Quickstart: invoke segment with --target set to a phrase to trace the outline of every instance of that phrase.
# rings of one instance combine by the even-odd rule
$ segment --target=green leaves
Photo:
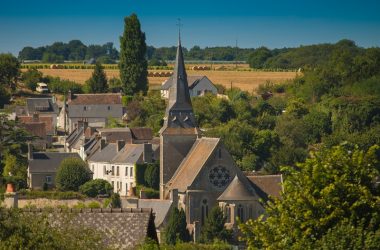
[[[56,182],[57,188],[63,191],[78,191],[79,187],[91,179],[90,171],[85,163],[81,159],[77,158],[65,158],[61,163],[56,175]]]
[[[107,78],[101,63],[97,62],[95,66],[95,68],[92,74],[91,78],[86,81],[87,86],[87,92],[90,93],[104,93],[108,91],[108,90]]]

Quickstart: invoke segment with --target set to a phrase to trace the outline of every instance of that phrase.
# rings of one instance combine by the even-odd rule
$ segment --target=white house
[[[211,93],[215,95],[217,94],[217,89],[207,76],[187,76],[187,79],[190,96],[191,97],[201,96],[207,93]],[[162,83],[161,90],[161,95],[162,97],[167,99],[169,96],[169,90],[170,88],[173,84],[173,76]]]
[[[152,162],[156,159],[155,155],[157,154],[159,146],[148,143],[142,144],[125,144],[125,141],[120,140],[115,143],[107,143],[105,139],[101,139],[99,148],[87,159],[90,170],[93,172],[93,179],[103,179],[108,181],[113,186],[113,190],[123,196],[128,196],[130,188],[135,186],[135,167],[136,163]]]

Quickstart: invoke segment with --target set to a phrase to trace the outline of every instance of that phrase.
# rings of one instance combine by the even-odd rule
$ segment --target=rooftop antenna
[[[181,19],[179,18],[177,18],[177,24],[176,24],[178,27],[178,36],[179,40],[178,41],[180,45],[181,43],[181,27],[184,25],[181,23]]]

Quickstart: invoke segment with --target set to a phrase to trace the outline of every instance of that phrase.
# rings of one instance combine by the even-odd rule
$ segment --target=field
[[[293,78],[297,75],[297,72],[281,72],[259,71],[246,71],[246,65],[238,65],[238,71],[231,70],[234,65],[222,65],[228,70],[212,70],[196,71],[188,69],[187,71],[188,75],[206,75],[214,84],[221,84],[228,88],[235,87],[251,92],[256,90],[259,85],[268,81],[276,83],[280,83]],[[92,69],[37,69],[45,75],[57,76],[63,79],[68,79],[83,84],[91,75],[93,71]],[[168,78],[166,77],[149,77],[148,80],[152,88],[159,88],[160,84]],[[108,78],[119,77],[119,71],[115,69],[105,69]],[[150,70],[150,72],[161,72],[168,71],[170,70]],[[217,69],[220,65],[213,65],[212,69]],[[191,69],[191,66],[187,67]]]

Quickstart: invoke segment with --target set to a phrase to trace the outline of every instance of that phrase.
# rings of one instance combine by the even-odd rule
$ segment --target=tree
[[[180,241],[183,242],[187,242],[191,240],[190,237],[189,231],[187,229],[187,225],[185,211],[184,213],[183,209],[180,210],[176,207],[171,210],[169,219],[168,224],[165,231],[165,240],[166,244],[173,245]]]
[[[15,90],[17,79],[17,78],[20,74],[20,64],[17,59],[11,54],[0,54],[0,85],[6,86],[9,87],[13,90]]]
[[[229,241],[232,237],[232,231],[225,228],[226,218],[223,213],[221,209],[217,206],[212,208],[209,215],[206,220],[205,224],[202,229],[201,232],[201,241],[205,243],[213,242],[214,240]]]
[[[254,248],[288,249],[293,248],[317,249],[315,247],[307,248],[325,236],[331,238],[327,233],[341,222],[348,223],[353,226],[362,225],[375,233],[380,227],[380,219],[378,215],[380,211],[379,190],[373,181],[379,176],[379,147],[375,145],[366,151],[360,150],[356,147],[350,147],[346,144],[311,153],[309,158],[304,163],[300,163],[295,167],[285,167],[281,170],[286,174],[284,185],[284,192],[281,199],[277,199],[266,204],[266,218],[261,217],[258,221],[251,220],[239,226],[249,247]]]
[[[108,181],[101,179],[95,179],[87,182],[79,187],[79,191],[84,194],[90,197],[95,197],[99,195],[111,195],[113,189],[111,185]]]
[[[43,76],[43,74],[41,72],[34,68],[30,68],[32,69],[28,69],[26,72],[22,73],[22,79],[26,86],[33,91],[36,89],[38,81],[39,82],[40,82]]]
[[[157,161],[156,163],[148,164],[148,165],[145,171],[144,176],[145,183],[149,186],[148,187],[158,190],[159,188],[159,165]]]
[[[111,201],[110,204],[112,208],[121,208],[122,204],[121,203],[120,195],[118,193],[114,193],[111,195],[111,199],[110,197]]]
[[[56,177],[56,184],[58,188],[63,191],[78,191],[79,187],[91,179],[91,175],[90,171],[85,163],[81,159],[77,158],[65,158],[61,163],[57,172]]]
[[[145,34],[141,30],[140,23],[136,14],[132,14],[131,16],[125,17],[124,22],[125,22],[123,35],[120,39],[120,62],[119,66],[120,70],[120,76],[123,86],[124,93],[128,95],[132,95],[141,91],[144,93],[146,93],[148,89],[147,70],[147,61],[145,57],[147,48],[145,41]]]
[[[107,77],[102,66],[98,61],[96,64],[93,72],[91,78],[86,81],[87,87],[87,91],[90,93],[104,93],[108,91]]]
[[[251,68],[263,68],[265,65],[266,60],[270,57],[271,57],[271,52],[268,48],[264,47],[260,47],[253,52],[252,53],[249,58],[248,61]]]

